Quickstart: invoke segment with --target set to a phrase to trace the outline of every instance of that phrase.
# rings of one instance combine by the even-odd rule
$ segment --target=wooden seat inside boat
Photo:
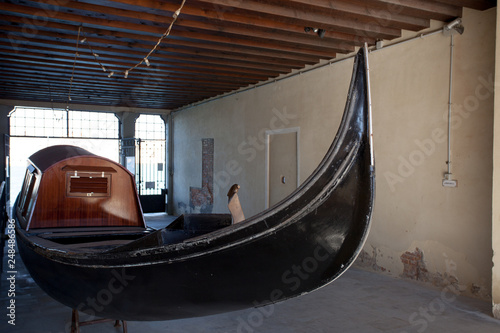
[[[229,226],[232,224],[232,218],[230,214],[186,214],[181,216],[174,221],[168,227],[161,230],[161,240],[163,244],[171,244],[188,240],[193,240],[192,239]]]
[[[150,228],[134,227],[87,227],[85,228],[67,228],[63,229],[59,228],[32,229],[25,234],[32,242],[44,247],[55,249],[64,252],[96,252],[105,251],[134,241],[150,234],[156,230]]]
[[[190,241],[211,232],[230,226],[233,222],[230,214],[186,214],[180,216],[165,228],[159,230],[141,227],[92,227],[70,228],[48,228],[32,229],[25,234],[32,242],[41,246],[65,252],[114,252],[131,251],[136,249],[170,245],[190,240]]]

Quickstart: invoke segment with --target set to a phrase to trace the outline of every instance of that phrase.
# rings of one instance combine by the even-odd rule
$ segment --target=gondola
[[[349,268],[359,253],[368,234],[374,201],[375,177],[372,142],[367,53],[366,48],[356,54],[345,111],[337,134],[325,157],[311,176],[290,195],[274,206],[254,216],[234,223],[231,214],[182,214],[164,229],[154,230],[145,225],[132,174],[118,164],[76,147],[66,146],[49,147],[31,156],[23,188],[15,204],[16,229],[19,252],[33,279],[50,296],[68,307],[99,317],[123,320],[153,321],[203,316],[271,304],[313,291],[333,281]]]

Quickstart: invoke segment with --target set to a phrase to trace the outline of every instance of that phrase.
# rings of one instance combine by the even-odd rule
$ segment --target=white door
[[[267,191],[268,207],[271,207],[293,192],[297,188],[298,184],[299,167],[298,162],[298,138],[299,132],[297,128],[272,131],[268,131],[267,141],[268,145],[268,153],[267,174],[268,174]]]

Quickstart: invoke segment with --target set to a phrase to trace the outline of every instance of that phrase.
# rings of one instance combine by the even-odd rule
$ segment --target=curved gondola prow
[[[324,202],[329,201],[332,206],[331,213],[337,217],[329,220],[333,223],[341,224],[342,219],[337,211],[342,209],[342,202],[346,195],[350,195],[352,205],[345,212],[353,214],[344,218],[350,221],[342,243],[335,255],[334,263],[331,267],[331,272],[320,287],[324,286],[341,276],[354,262],[362,250],[367,239],[371,225],[371,221],[375,198],[375,160],[373,146],[373,134],[371,100],[370,77],[368,57],[368,48],[366,44],[355,56],[352,77],[344,113],[337,135],[328,152],[318,168],[303,185],[306,186],[325,171],[322,166],[334,165],[333,161],[342,155],[340,149],[349,150],[349,154],[346,154],[345,166],[338,166],[331,182],[338,184],[326,189],[322,195],[332,195]],[[316,209],[322,203],[316,202],[308,209]],[[352,140],[353,136],[357,136],[357,140]],[[346,144],[350,139],[353,144]],[[284,199],[282,203],[286,203],[288,199]],[[297,192],[301,191],[300,187]]]
[[[324,285],[333,281],[342,275],[354,262],[364,247],[370,230],[375,197],[375,160],[373,144],[373,132],[370,77],[370,72],[368,56],[369,52],[366,42],[364,48],[360,49],[355,57],[352,80],[349,89],[349,93],[343,118],[339,127],[339,131],[331,147],[330,152],[339,144],[338,140],[347,136],[347,132],[353,130],[354,125],[360,136],[357,158],[353,160],[348,172],[351,179],[356,179],[357,189],[352,195],[357,198],[352,217],[353,222],[345,239],[336,256],[335,271]],[[357,117],[356,121],[351,117]]]

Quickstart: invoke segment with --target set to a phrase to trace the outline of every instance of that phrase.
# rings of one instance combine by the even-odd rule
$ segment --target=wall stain
[[[464,294],[486,300],[491,300],[491,295],[488,291],[488,288],[480,284],[473,283],[467,284],[461,284],[457,276],[457,263],[444,254],[446,267],[446,272],[438,272],[430,273],[426,265],[423,251],[417,247],[414,252],[407,251],[400,255],[400,259],[403,264],[403,270],[399,276],[404,279],[408,279],[421,282],[441,289],[445,288],[456,295]],[[377,248],[372,245],[372,251],[361,250],[355,264],[359,267],[377,272],[383,272],[390,273],[392,269],[380,266],[377,262],[378,256],[382,257]],[[388,258],[393,259],[389,255]],[[499,314],[500,312],[500,304],[499,306]]]
[[[388,270],[387,269],[377,264],[377,250],[376,248],[372,246],[372,255],[368,252],[364,250],[361,251],[356,261],[356,265],[360,267],[369,268],[377,272],[385,272]]]
[[[190,187],[190,205],[191,212],[208,213],[212,213],[214,200],[213,190],[214,168],[214,138],[206,138],[202,140],[202,187]]]
[[[430,281],[429,280],[429,273],[425,265],[423,258],[423,252],[418,248],[413,252],[407,251],[400,256],[400,258],[404,266],[403,272],[400,277],[426,282]]]

